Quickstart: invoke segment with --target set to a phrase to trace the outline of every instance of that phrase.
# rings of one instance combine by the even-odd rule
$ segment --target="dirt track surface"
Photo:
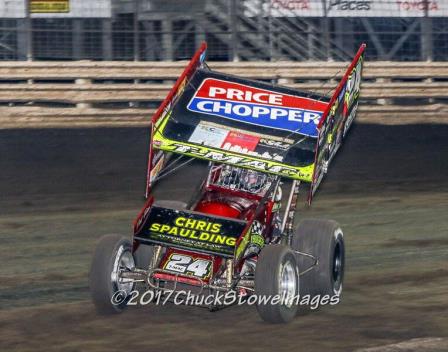
[[[311,209],[300,207],[301,217],[328,217],[339,221],[345,232],[347,251],[347,267],[345,288],[341,303],[298,318],[290,325],[272,326],[260,322],[254,307],[234,307],[214,313],[199,308],[167,306],[161,307],[148,306],[130,310],[120,316],[108,317],[98,316],[90,302],[87,285],[87,272],[95,242],[104,233],[130,233],[131,223],[143,202],[147,141],[147,130],[140,129],[0,130],[0,258],[0,351],[100,351],[113,350],[152,351],[160,349],[167,351],[241,350],[256,351],[347,351],[429,337],[448,337],[448,125],[385,126],[362,124],[355,126],[346,144],[336,159]],[[180,180],[166,179],[166,198],[185,198],[201,173],[199,165],[194,164],[181,174]]]

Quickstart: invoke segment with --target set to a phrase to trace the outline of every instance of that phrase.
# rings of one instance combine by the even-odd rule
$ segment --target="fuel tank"
[[[199,203],[195,210],[203,213],[220,216],[232,218],[237,218],[241,215],[241,211],[227,203],[219,201],[208,201]]]

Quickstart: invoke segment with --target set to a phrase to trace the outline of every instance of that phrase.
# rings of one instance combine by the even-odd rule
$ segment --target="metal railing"
[[[11,126],[26,127],[52,125],[148,125],[150,116],[164,98],[184,67],[186,62],[4,62],[0,64],[0,128],[6,128]],[[432,122],[444,122],[448,115],[448,62],[409,62],[405,63],[385,62],[366,62],[363,74],[359,120],[387,123]],[[334,62],[232,62],[209,63],[214,70],[247,77],[330,95],[348,63]]]

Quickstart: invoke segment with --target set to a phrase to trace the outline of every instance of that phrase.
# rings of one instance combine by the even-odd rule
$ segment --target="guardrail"
[[[154,110],[163,99],[185,65],[185,62],[0,62],[0,128],[69,125],[146,125]],[[448,63],[416,62],[366,62],[361,95],[363,102],[360,107],[360,120],[383,123],[446,122],[448,114]],[[256,79],[260,79],[300,89],[329,94],[345,70],[346,64],[333,62],[271,62],[257,62],[217,63],[209,64],[215,70]]]

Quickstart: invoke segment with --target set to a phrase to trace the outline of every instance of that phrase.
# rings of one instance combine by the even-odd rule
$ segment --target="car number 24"
[[[212,261],[200,258],[194,258],[190,256],[181,254],[172,254],[165,264],[164,269],[175,272],[188,275],[192,275],[200,278],[204,278],[208,276],[210,272],[211,262]]]

